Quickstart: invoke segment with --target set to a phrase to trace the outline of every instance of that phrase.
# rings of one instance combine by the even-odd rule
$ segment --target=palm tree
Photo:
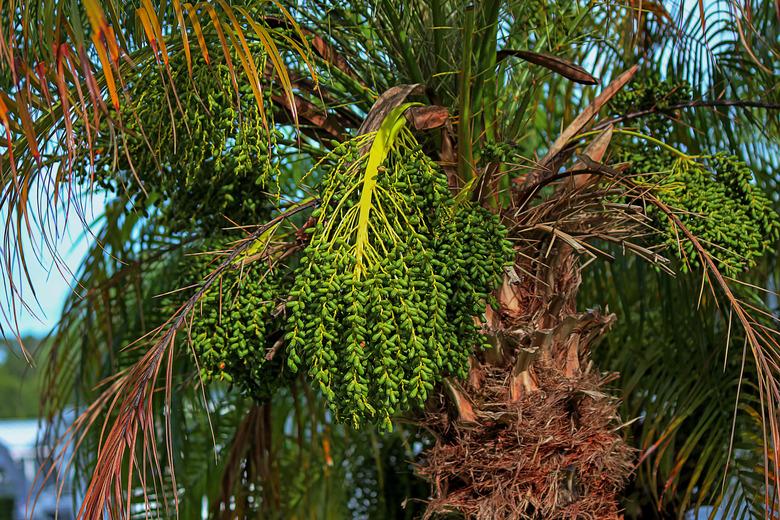
[[[778,233],[776,183],[780,52],[777,41],[779,13],[770,2],[488,1],[473,5],[443,0],[365,2],[220,0],[214,3],[26,0],[0,3],[0,117],[6,136],[1,152],[4,268],[11,291],[6,318],[12,328],[26,282],[24,236],[33,236],[55,254],[64,211],[80,214],[91,243],[47,350],[42,413],[54,424],[70,406],[82,412],[51,457],[68,465],[85,490],[79,517],[225,517],[412,517],[455,514],[479,518],[682,518],[690,508],[720,507],[729,518],[774,515],[780,394],[774,296]],[[87,222],[96,193],[106,202],[97,221]]]

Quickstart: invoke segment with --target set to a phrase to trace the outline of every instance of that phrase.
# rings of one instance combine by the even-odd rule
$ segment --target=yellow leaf
[[[112,67],[107,55],[105,48],[97,33],[92,33],[92,40],[102,67],[108,91],[111,98],[112,104],[116,110],[119,110],[119,101],[118,94],[112,70]]]
[[[406,103],[391,110],[384,119],[377,132],[369,152],[359,203],[359,210],[355,249],[355,257],[356,261],[355,274],[358,278],[361,274],[363,267],[363,259],[365,247],[368,242],[369,216],[373,206],[372,197],[377,184],[378,169],[384,161],[392,147],[398,134],[405,126],[407,121],[404,114],[409,107],[421,105],[419,103]]]
[[[191,3],[185,3],[184,6],[189,16],[200,48],[206,64],[210,64],[210,58],[200,22],[196,10]]]
[[[141,22],[146,36],[153,51],[156,59],[158,57],[157,55],[158,51],[157,38],[156,36],[145,8],[139,8],[135,11]]]
[[[143,6],[144,6],[156,38],[158,42],[163,59],[163,62],[168,66],[168,56],[166,47],[157,15],[151,3],[151,0],[142,0]]]
[[[231,40],[239,39],[240,47],[234,44],[235,50],[244,68],[249,83],[257,102],[263,121],[264,126],[267,128],[267,123],[265,120],[265,113],[263,100],[259,82],[260,78],[250,49],[242,29],[231,7],[223,0],[216,0],[219,4],[232,23],[234,30],[229,33]]]
[[[192,69],[191,52],[187,32],[187,28],[185,23],[181,4],[179,0],[173,0],[173,5],[179,26],[182,39],[185,56],[189,73],[192,74]]]
[[[274,69],[278,74],[283,89],[288,100],[294,123],[297,125],[298,121],[296,105],[291,83],[287,69],[276,45],[267,29],[253,20],[249,14],[242,7],[237,7],[237,10],[242,13],[261,41],[272,62]],[[223,3],[224,0],[217,0]]]

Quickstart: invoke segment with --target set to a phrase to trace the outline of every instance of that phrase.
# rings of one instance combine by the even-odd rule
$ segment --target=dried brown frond
[[[587,168],[576,168],[546,179],[530,189],[533,194],[545,184],[557,184],[555,194],[533,204],[523,204],[506,218],[514,239],[522,251],[532,251],[552,234],[553,240],[547,243],[548,250],[543,256],[548,258],[551,246],[557,240],[567,243],[572,250],[590,257],[611,259],[611,255],[599,248],[596,244],[615,244],[638,255],[661,269],[671,273],[668,260],[657,251],[658,247],[641,245],[648,238],[658,233],[645,213],[643,205],[634,203],[638,196],[620,184],[603,176],[598,170]],[[572,183],[572,178],[588,177],[588,182]]]
[[[77,518],[89,519],[107,516],[111,518],[129,518],[131,500],[126,499],[138,488],[143,490],[145,503],[149,506],[150,497],[145,494],[147,489],[166,489],[165,482],[169,480],[172,489],[177,490],[172,457],[172,446],[166,446],[167,461],[162,461],[156,442],[161,430],[166,443],[170,443],[170,415],[163,410],[164,419],[161,425],[154,408],[154,395],[160,392],[164,393],[165,408],[169,407],[172,391],[174,352],[178,333],[184,331],[197,304],[210,287],[219,281],[226,270],[235,267],[235,260],[269,230],[291,216],[316,206],[317,200],[313,199],[292,207],[268,222],[237,243],[216,268],[207,275],[195,293],[164,323],[136,342],[130,347],[147,349],[137,362],[104,382],[105,388],[100,395],[75,421],[58,443],[51,457],[55,466],[72,464],[71,450],[76,451],[86,442],[91,431],[102,423],[96,463]],[[155,494],[154,501],[169,504],[171,500],[178,509],[178,496],[167,497]],[[53,476],[50,471],[43,479]]]
[[[763,432],[765,509],[772,514],[780,508],[779,498],[770,491],[778,485],[777,477],[780,473],[780,463],[774,454],[780,445],[780,419],[778,415],[780,404],[780,381],[777,376],[780,365],[780,331],[773,327],[779,320],[775,317],[767,316],[747,303],[740,300],[735,293],[730,282],[720,271],[711,251],[701,241],[683,222],[676,211],[651,193],[641,189],[627,178],[608,166],[583,158],[589,168],[598,170],[631,190],[642,191],[642,197],[664,213],[680,236],[691,243],[700,257],[704,270],[703,279],[711,288],[714,295],[723,297],[730,315],[735,316],[743,329],[748,347],[753,357],[758,378],[756,382],[762,404],[761,414]]]

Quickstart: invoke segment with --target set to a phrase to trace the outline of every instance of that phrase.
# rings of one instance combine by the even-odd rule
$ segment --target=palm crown
[[[149,2],[27,0],[0,4],[0,120],[6,132],[1,160],[5,269],[18,301],[26,261],[21,236],[41,233],[55,250],[59,211],[86,212],[90,195],[103,192],[108,200],[60,323],[50,337],[43,413],[54,422],[66,406],[84,410],[52,456],[68,463],[87,489],[80,516],[199,516],[204,496],[214,517],[252,514],[392,517],[451,512],[485,518],[607,516],[682,515],[693,506],[720,505],[735,516],[763,516],[775,508],[779,346],[773,325],[775,272],[778,225],[774,193],[778,126],[778,14],[770,3],[700,2],[692,7],[655,2],[486,1],[475,5],[439,0],[391,2]],[[32,211],[29,197],[47,202]]]

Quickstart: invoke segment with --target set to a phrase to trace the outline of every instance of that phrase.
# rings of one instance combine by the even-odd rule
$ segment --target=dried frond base
[[[617,401],[600,391],[605,380],[599,374],[587,373],[569,379],[553,367],[534,367],[538,388],[511,402],[508,392],[509,371],[494,366],[478,365],[472,371],[479,371],[479,388],[470,387],[463,390],[473,407],[475,421],[454,420],[445,408],[428,412],[425,425],[438,436],[437,444],[429,451],[418,472],[432,483],[433,495],[425,517],[455,512],[477,519],[618,519],[617,498],[632,470],[634,453],[618,433]]]

